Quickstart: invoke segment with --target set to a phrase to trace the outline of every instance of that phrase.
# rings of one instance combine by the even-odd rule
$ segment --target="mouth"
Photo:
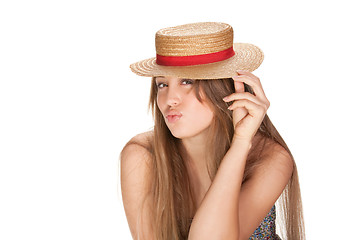
[[[169,123],[174,123],[178,121],[182,116],[183,115],[167,115],[166,117]]]

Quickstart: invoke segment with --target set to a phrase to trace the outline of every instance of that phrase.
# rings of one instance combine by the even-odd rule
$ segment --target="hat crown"
[[[195,23],[182,25],[174,27],[166,28],[159,30],[156,34],[156,54],[164,56],[190,56],[207,54],[219,52],[231,48],[233,45],[233,30],[230,24],[213,22],[204,22],[202,23]]]

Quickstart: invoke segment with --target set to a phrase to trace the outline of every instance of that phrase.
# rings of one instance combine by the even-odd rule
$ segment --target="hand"
[[[235,89],[235,93],[234,93],[222,99],[226,102],[234,101],[232,105],[227,109],[233,110],[234,139],[246,140],[251,142],[256,133],[259,128],[270,105],[269,101],[266,97],[261,84],[260,79],[251,73],[246,71],[237,71],[239,75],[234,77],[233,77]],[[244,83],[252,87],[254,94],[248,92],[244,92]]]

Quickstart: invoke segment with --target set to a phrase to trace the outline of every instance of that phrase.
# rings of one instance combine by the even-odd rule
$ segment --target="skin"
[[[214,115],[209,106],[204,103],[200,103],[195,96],[193,89],[193,82],[190,80],[181,79],[172,77],[157,77],[156,82],[158,87],[157,102],[159,108],[162,113],[166,123],[172,134],[176,137],[180,139],[185,151],[185,159],[195,168],[196,166],[198,170],[204,169],[204,156],[206,152],[205,145],[205,137]],[[178,121],[174,123],[169,123],[166,117],[170,110],[176,110],[182,113],[183,117]],[[198,122],[194,120],[198,118]]]
[[[163,115],[166,123],[172,134],[177,138],[181,139],[183,158],[187,166],[189,177],[191,181],[191,186],[198,206],[200,204],[211,183],[211,180],[208,175],[205,159],[205,153],[207,152],[205,148],[206,144],[205,140],[208,129],[214,116],[214,115],[209,106],[205,103],[199,102],[195,96],[195,93],[193,89],[193,80],[174,78],[176,77],[156,77],[156,83],[158,88],[157,101],[158,106]],[[169,122],[166,117],[170,110],[176,110],[182,113],[183,117],[173,124]],[[198,122],[194,120],[198,118]]]
[[[213,182],[209,178],[205,172],[205,162],[203,157],[208,149],[203,148],[205,141],[205,136],[213,115],[208,106],[200,103],[195,97],[191,86],[181,79],[173,77],[164,77],[156,79],[158,84],[162,83],[158,92],[157,103],[164,116],[171,110],[178,110],[182,112],[183,116],[179,121],[173,124],[167,123],[168,127],[174,136],[180,138],[186,152],[184,158],[188,162],[189,174],[198,200],[198,207],[191,226],[188,239],[192,240],[205,239],[224,239],[229,240],[248,239],[273,206],[291,177],[293,165],[291,157],[281,146],[275,145],[266,159],[262,159],[262,164],[253,174],[251,178],[243,184],[241,184],[248,153],[252,145],[254,137],[264,117],[269,106],[269,102],[264,93],[259,78],[249,72],[238,71],[238,76],[233,77],[236,92],[228,96],[223,96],[226,102],[234,101],[229,109],[233,111],[234,136],[231,146],[223,159]],[[136,227],[137,217],[139,213],[139,199],[145,194],[138,179],[146,176],[147,170],[146,160],[149,154],[138,146],[131,146],[126,149],[121,160],[123,202],[130,229],[135,240],[137,236],[141,231],[145,236],[138,239],[153,239],[151,226],[147,222],[146,215],[140,228]],[[253,89],[255,94],[245,93],[243,83],[250,85]],[[144,212],[149,211],[152,207],[145,205]]]

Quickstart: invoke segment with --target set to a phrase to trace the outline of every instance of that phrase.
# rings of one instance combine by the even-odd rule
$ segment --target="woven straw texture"
[[[152,58],[143,60],[130,65],[131,70],[138,75],[147,77],[164,76],[172,76],[181,78],[200,79],[208,79],[229,78],[237,75],[236,70],[244,70],[252,72],[260,66],[264,58],[263,53],[257,46],[246,43],[233,43],[233,30],[230,25],[223,23],[197,23],[193,24],[188,24],[160,30],[156,34],[156,53],[163,56],[189,56],[212,53],[224,50],[233,46],[235,53],[233,57],[219,62],[204,64],[189,66],[164,66],[156,64],[156,58]]]
[[[233,44],[233,30],[231,26],[227,24],[223,23],[207,23],[190,24],[182,25],[175,27],[167,28],[160,30],[156,33],[156,50],[157,54],[165,56],[186,56],[206,54],[217,52],[230,48]]]

